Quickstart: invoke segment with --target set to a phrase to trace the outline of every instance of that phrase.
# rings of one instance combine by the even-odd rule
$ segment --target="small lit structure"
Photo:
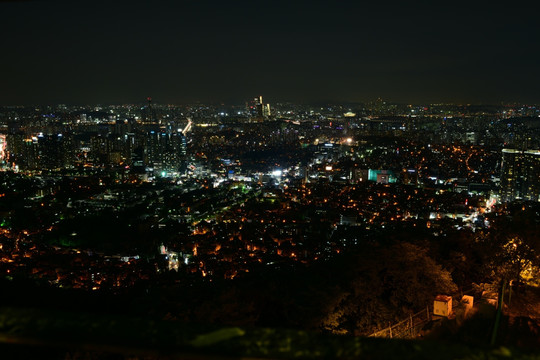
[[[463,295],[461,302],[465,307],[467,309],[472,309],[474,304],[474,297],[469,295]]]
[[[498,306],[498,293],[495,291],[491,291],[487,290],[482,292],[481,301],[481,302],[486,303],[495,307],[496,309]]]
[[[434,312],[433,310],[434,315],[448,317],[452,312],[452,298],[451,296],[443,295],[439,295],[435,298],[434,303]]]
[[[461,302],[461,303],[464,307],[464,312],[466,318],[467,316],[472,309],[474,305],[474,297],[469,295],[463,295]]]

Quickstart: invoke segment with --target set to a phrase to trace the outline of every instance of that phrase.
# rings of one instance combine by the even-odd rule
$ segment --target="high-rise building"
[[[502,149],[502,156],[500,194],[502,202],[508,202],[521,199],[535,201],[540,201],[540,150],[534,150]]]
[[[41,169],[58,169],[66,167],[72,164],[73,143],[71,134],[49,134],[45,135],[41,134],[38,135],[39,167]]]
[[[254,102],[255,112],[256,116],[261,117],[263,116],[263,109],[264,105],[263,103],[262,96],[259,96],[254,98]]]
[[[146,164],[147,164],[157,170],[174,172],[183,171],[185,167],[186,157],[186,139],[183,133],[178,131],[171,132],[163,131],[150,131],[147,135],[147,140],[145,148]]]
[[[7,139],[7,155],[8,161],[12,166],[16,166],[22,170],[53,169],[58,169],[72,165],[73,161],[73,137],[69,134],[45,134],[41,133],[36,136],[28,137],[20,132],[19,134],[10,134]]]
[[[263,109],[263,116],[265,117],[269,117],[271,115],[270,104],[264,104]]]
[[[247,109],[252,118],[258,121],[263,121],[263,119],[268,118],[271,114],[270,108],[270,104],[264,104],[262,96],[256,96],[251,102],[247,104],[248,109]]]
[[[151,97],[147,97],[147,104],[141,108],[141,116],[144,122],[148,124],[161,123],[161,120],[158,120],[158,115],[157,117],[156,109],[153,105]]]
[[[38,168],[38,141],[37,137],[28,138],[24,133],[17,133],[15,134],[9,134],[7,138],[7,154],[8,162],[13,166],[23,170],[33,170]]]
[[[6,147],[6,135],[4,134],[0,134],[0,162],[1,162],[5,161],[6,157],[6,151],[5,153]]]

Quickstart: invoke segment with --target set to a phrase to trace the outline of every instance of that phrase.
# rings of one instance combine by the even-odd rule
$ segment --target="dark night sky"
[[[2,105],[72,103],[139,103],[151,95],[158,103],[215,102],[224,101],[238,103],[260,93],[269,101],[289,100],[295,102],[328,101],[369,101],[380,97],[395,102],[431,103],[443,102],[496,103],[503,101],[540,103],[540,51],[538,11],[516,1],[503,4],[485,1],[470,4],[447,1],[373,1],[370,5],[363,1],[233,1],[143,1],[0,1],[0,33],[2,37],[0,99]]]

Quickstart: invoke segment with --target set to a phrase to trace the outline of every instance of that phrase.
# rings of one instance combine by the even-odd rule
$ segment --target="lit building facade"
[[[502,149],[502,156],[501,177],[500,190],[500,194],[502,202],[510,202],[514,200],[521,200],[540,201],[540,150],[530,150]]]
[[[185,136],[180,132],[158,132],[150,131],[147,136],[147,141],[145,149],[146,159],[146,163],[157,170],[164,171],[171,171],[173,172],[184,171],[186,166],[186,151],[187,145]]]
[[[247,104],[247,108],[248,112],[251,116],[251,117],[257,121],[262,121],[262,120],[271,116],[270,104],[264,104],[262,96],[256,96],[251,102]]]

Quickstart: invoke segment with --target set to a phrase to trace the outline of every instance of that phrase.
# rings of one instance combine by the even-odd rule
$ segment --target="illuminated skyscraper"
[[[2,162],[5,160],[6,156],[5,152],[6,148],[6,135],[2,134],[0,134],[0,162]]]
[[[251,117],[255,119],[257,121],[263,121],[263,119],[267,118],[271,115],[270,108],[270,104],[265,104],[264,105],[262,96],[256,96],[248,105],[248,112],[250,113]]]
[[[530,150],[502,149],[502,161],[501,176],[500,193],[502,202],[508,202],[521,199],[535,201],[540,201],[540,150]]]
[[[186,165],[186,136],[180,131],[175,131],[171,132],[163,130],[161,131],[151,131],[146,135],[145,154],[145,163],[157,170],[163,171],[174,172],[183,171]]]
[[[254,98],[255,109],[255,113],[257,117],[263,117],[263,108],[264,106],[262,96],[259,96]]]
[[[265,117],[269,117],[271,115],[270,104],[264,104],[262,111],[263,109],[263,116]]]

